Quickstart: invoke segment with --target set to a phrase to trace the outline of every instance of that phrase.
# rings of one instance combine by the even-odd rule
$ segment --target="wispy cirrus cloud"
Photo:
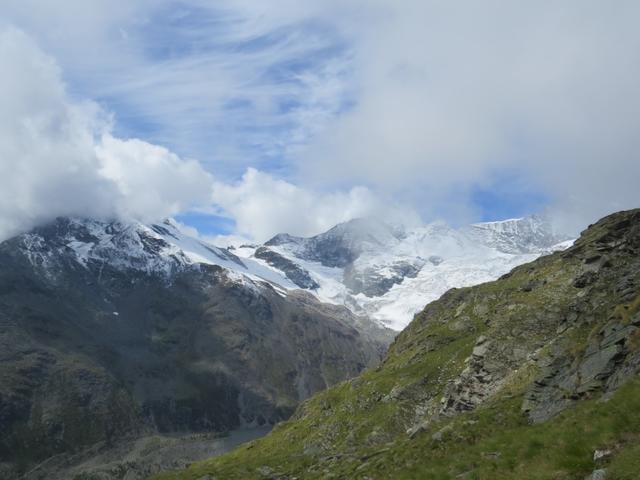
[[[60,62],[69,78],[72,91],[105,104],[117,115],[117,132],[124,136],[134,134],[173,149],[181,155],[198,158],[222,175],[238,176],[248,167],[281,168],[292,150],[306,142],[349,102],[347,77],[350,69],[348,48],[336,29],[311,17],[294,15],[274,15],[283,4],[273,9],[262,9],[252,2],[149,1],[139,0],[108,10],[111,3],[100,0],[85,2],[68,2],[80,8],[75,16],[64,14],[74,8],[56,10],[37,8],[34,1],[20,2],[9,0],[7,17],[35,35]]]
[[[95,102],[72,97],[62,77],[63,72],[54,58],[46,54],[29,35],[13,27],[0,27],[0,64],[7,73],[0,81],[0,90],[6,98],[0,121],[0,137],[5,139],[0,146],[0,169],[3,173],[1,185],[0,240],[59,215],[74,215],[108,218],[116,217],[149,221],[190,211],[198,211],[232,218],[236,233],[254,240],[265,240],[276,231],[288,231],[299,234],[311,234],[329,228],[338,222],[391,209],[390,205],[381,203],[371,191],[362,187],[347,188],[343,191],[315,192],[297,186],[271,174],[248,168],[237,183],[216,179],[196,161],[182,158],[166,148],[137,138],[122,138],[117,135],[117,119]],[[309,105],[332,101],[334,87],[302,70],[296,82],[318,82],[306,100]],[[311,122],[292,122],[290,130],[303,142]],[[324,115],[323,121],[328,120],[326,115],[294,105],[287,106],[290,115]],[[282,150],[295,148],[296,140],[273,146]]]

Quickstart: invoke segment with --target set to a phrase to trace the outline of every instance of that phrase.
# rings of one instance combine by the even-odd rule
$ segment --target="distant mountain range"
[[[185,234],[173,220],[151,225],[66,218],[66,231],[40,230],[40,234],[25,234],[25,253],[45,268],[49,258],[62,257],[82,265],[103,263],[166,276],[194,265],[216,265],[224,268],[227,275],[247,284],[266,282],[282,294],[300,289],[310,292],[321,302],[345,306],[355,314],[362,328],[372,323],[400,331],[424,305],[438,298],[450,288],[468,286],[496,279],[516,266],[553,251],[567,248],[573,241],[570,237],[555,232],[548,220],[541,216],[535,215],[523,218],[475,224],[460,228],[453,228],[443,223],[433,223],[421,227],[407,228],[372,219],[356,219],[338,225],[326,232],[309,238],[296,237],[285,233],[279,234],[263,244],[221,248]]]
[[[425,304],[436,299],[450,288],[467,286],[493,280],[520,264],[530,261],[543,254],[569,247],[573,240],[565,235],[555,233],[549,221],[539,215],[524,218],[475,224],[462,228],[453,228],[441,222],[415,228],[406,228],[371,219],[357,219],[338,225],[325,233],[309,238],[296,237],[286,234],[277,235],[263,245],[245,245],[233,250],[241,259],[253,260],[282,274],[298,287],[314,292],[322,301],[345,305],[357,314],[368,317],[380,324],[396,330],[402,329]]]

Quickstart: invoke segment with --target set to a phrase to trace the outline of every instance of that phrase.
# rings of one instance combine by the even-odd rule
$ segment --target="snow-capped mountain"
[[[133,222],[59,218],[52,222],[0,243],[0,300],[2,304],[0,346],[0,429],[11,433],[5,448],[11,458],[29,458],[34,466],[46,457],[87,447],[93,443],[139,435],[143,432],[228,431],[247,425],[274,423],[288,417],[302,400],[377,363],[393,335],[384,325],[400,330],[415,313],[450,288],[488,281],[553,248],[565,238],[556,236],[541,219],[526,219],[475,225],[457,230],[440,222],[416,228],[404,228],[369,219],[353,220],[309,239],[280,234],[265,244],[222,249],[188,235],[172,220],[149,225]],[[87,419],[91,419],[90,435],[85,435]]]
[[[525,218],[475,224],[468,227],[455,229],[443,223],[435,223],[415,228],[405,228],[370,219],[358,219],[341,224],[322,234],[309,238],[294,237],[286,234],[279,234],[258,248],[246,245],[233,250],[241,259],[253,259],[281,272],[292,282],[300,287],[313,291],[323,301],[345,305],[358,314],[365,315],[388,327],[401,330],[425,304],[436,299],[450,288],[468,286],[495,279],[518,265],[530,261],[543,254],[569,246],[571,242],[566,236],[555,234],[548,221],[538,215]]]
[[[46,226],[37,228],[16,238],[25,253],[33,264],[39,266],[45,275],[55,275],[56,270],[51,263],[74,261],[79,265],[85,267],[107,264],[112,268],[129,269],[166,276],[190,266],[199,265],[215,265],[225,268],[231,276],[239,281],[269,282],[285,289],[299,288],[282,273],[251,258],[240,259],[227,249],[219,248],[183,233],[176,222],[170,219],[157,224],[146,225],[136,222],[105,221],[64,217]]]
[[[400,331],[427,302],[435,300],[450,288],[468,286],[495,279],[518,265],[532,260],[542,254],[569,246],[567,237],[556,234],[544,217],[531,216],[525,218],[475,224],[462,228],[453,228],[444,223],[434,223],[419,227],[407,228],[372,219],[355,219],[336,226],[324,233],[306,239],[280,233],[262,245],[245,245],[235,248],[220,248],[184,233],[176,222],[169,219],[157,224],[126,223],[64,218],[19,237],[26,255],[48,275],[56,274],[50,262],[73,261],[83,269],[107,263],[112,267],[142,271],[170,277],[172,273],[192,266],[215,265],[222,267],[233,281],[261,288],[268,284],[283,296],[299,288],[311,292],[322,302],[345,306],[361,318],[363,326],[370,321]]]
[[[472,234],[483,244],[505,253],[519,254],[532,253],[539,253],[567,239],[555,233],[548,220],[538,215],[532,215],[527,217],[500,221],[472,224],[471,228]]]

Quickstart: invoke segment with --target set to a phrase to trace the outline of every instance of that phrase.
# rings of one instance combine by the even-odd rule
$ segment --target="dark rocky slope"
[[[439,479],[636,479],[640,470],[640,233],[640,209],[613,214],[587,229],[573,247],[517,268],[499,280],[469,288],[450,290],[439,300],[428,305],[396,339],[381,366],[319,394],[304,403],[292,419],[281,424],[267,437],[243,446],[229,454],[191,466],[188,470],[157,477],[164,479]]]
[[[225,432],[247,425],[268,425],[287,418],[301,400],[380,361],[384,343],[355,329],[356,320],[346,309],[319,303],[309,293],[292,291],[285,295],[270,284],[240,277],[219,266],[199,264],[149,272],[147,263],[121,263],[124,254],[81,263],[64,246],[71,232],[74,239],[91,233],[62,218],[50,226],[0,244],[0,478],[13,478],[54,454],[72,454],[98,443],[105,447],[156,433]],[[135,238],[151,261],[158,246],[153,238]],[[49,476],[28,478],[67,478]]]

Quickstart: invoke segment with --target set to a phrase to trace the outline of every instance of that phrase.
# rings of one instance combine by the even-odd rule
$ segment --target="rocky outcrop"
[[[494,342],[489,340],[484,336],[480,336],[476,342],[471,355],[465,361],[466,367],[457,378],[448,384],[441,401],[440,415],[450,415],[474,409],[499,389],[509,368],[508,364],[499,363],[493,358],[498,347]]]
[[[300,288],[312,290],[319,288],[319,284],[312,278],[309,272],[284,256],[264,246],[256,249],[254,256],[265,261],[265,262],[283,272],[287,278]]]
[[[582,316],[586,316],[597,326],[590,334],[584,347],[577,351],[571,351],[571,343],[559,341],[539,363],[541,373],[532,386],[523,405],[523,409],[536,422],[547,420],[576,400],[592,397],[595,392],[609,394],[640,370],[640,354],[637,343],[640,336],[640,294],[638,278],[640,267],[640,237],[636,214],[627,219],[618,222],[589,244],[583,240],[565,254],[569,257],[576,256],[583,261],[572,284],[576,289],[590,289],[576,301],[564,329],[570,329]],[[603,311],[595,305],[604,305],[610,295],[618,296],[620,304],[611,311]],[[606,320],[598,325],[597,319],[606,315]],[[619,254],[625,255],[622,262]]]

